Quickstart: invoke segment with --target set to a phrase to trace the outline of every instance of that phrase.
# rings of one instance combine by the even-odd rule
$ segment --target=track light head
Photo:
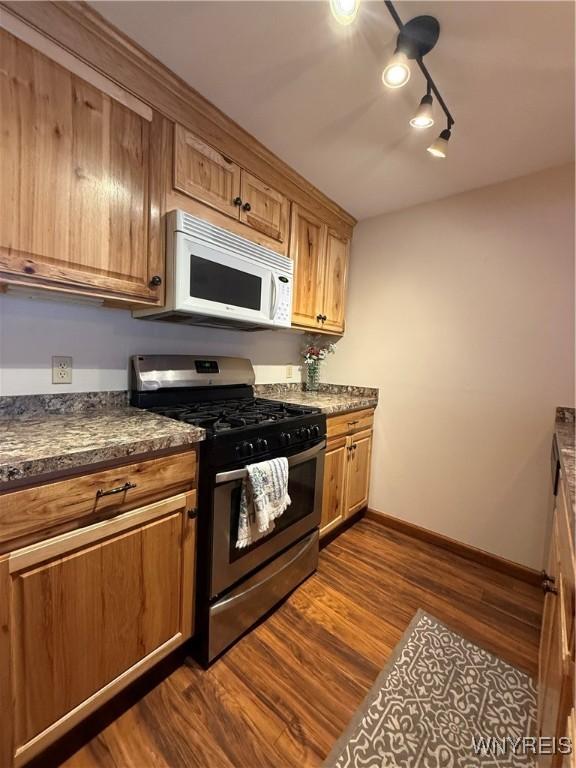
[[[346,26],[352,24],[358,15],[360,0],[330,0],[330,8],[333,16],[340,25]]]
[[[438,21],[432,16],[423,15],[412,19],[402,26],[397,38],[397,44],[394,54],[382,73],[382,80],[387,87],[398,88],[406,84],[410,78],[410,71],[409,60],[419,60],[431,50],[438,40],[440,28]]]
[[[447,156],[448,142],[451,136],[451,131],[447,128],[442,131],[438,137],[427,149],[428,152],[435,157],[444,158]]]
[[[408,58],[403,51],[397,50],[386,66],[382,74],[382,80],[385,85],[390,88],[399,88],[405,85],[410,78],[411,73]]]
[[[415,128],[420,129],[430,128],[434,123],[432,104],[433,103],[431,94],[427,93],[421,100],[418,108],[414,116],[410,120],[410,125]]]

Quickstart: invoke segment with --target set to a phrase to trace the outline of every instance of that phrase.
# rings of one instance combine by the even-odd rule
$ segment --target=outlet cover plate
[[[71,384],[72,382],[73,359],[69,356],[52,356],[52,384]]]

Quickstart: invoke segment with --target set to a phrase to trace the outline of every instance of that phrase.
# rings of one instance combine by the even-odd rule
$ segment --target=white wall
[[[354,235],[346,334],[325,369],[327,382],[379,386],[370,507],[534,568],[542,567],[550,468],[549,457],[555,406],[574,404],[574,212],[573,167],[566,166],[361,222]]]
[[[301,334],[281,331],[234,332],[133,319],[128,311],[75,304],[65,304],[50,300],[26,299],[8,294],[0,296],[0,395],[77,391],[120,390],[127,388],[128,359],[131,354],[178,353],[245,356],[251,359],[255,367],[257,383],[299,380],[298,357],[303,338]],[[51,380],[51,355],[69,355],[73,357],[73,385],[52,385]],[[292,379],[287,378],[287,364],[293,364]]]

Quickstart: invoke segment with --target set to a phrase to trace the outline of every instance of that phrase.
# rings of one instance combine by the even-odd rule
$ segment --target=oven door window
[[[237,484],[230,495],[230,562],[234,562],[266,544],[271,538],[314,512],[316,496],[316,458],[290,468],[288,490],[292,502],[278,519],[274,520],[275,526],[268,535],[259,539],[250,546],[240,549],[236,547],[240,511],[241,483]]]

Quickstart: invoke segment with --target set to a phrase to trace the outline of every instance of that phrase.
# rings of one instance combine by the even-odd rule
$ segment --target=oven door
[[[179,232],[174,235],[176,245],[174,279],[175,310],[215,317],[267,325],[272,325],[277,293],[277,288],[273,271],[267,266],[253,262],[248,258],[235,255],[197,241]]]
[[[214,493],[214,519],[212,549],[212,566],[210,592],[211,599],[222,593],[244,577],[280,553],[319,525],[321,514],[325,443],[323,439],[317,445],[295,454],[287,456],[289,465],[289,478],[288,487],[291,503],[280,517],[275,520],[275,528],[271,533],[248,547],[240,549],[236,548],[242,482],[247,475],[246,468],[216,474]]]

